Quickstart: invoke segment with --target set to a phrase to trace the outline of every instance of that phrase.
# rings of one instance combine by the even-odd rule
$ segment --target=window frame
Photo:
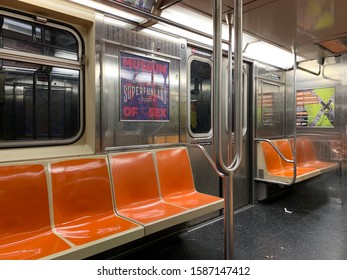
[[[188,126],[187,124],[188,131],[191,137],[196,138],[208,138],[212,137],[213,133],[213,74],[212,76],[213,70],[213,64],[211,60],[211,59],[195,55],[192,55],[188,60],[188,78],[187,103],[188,104],[187,109],[188,114],[187,112]],[[208,64],[209,65],[211,69],[210,90],[210,107],[211,112],[210,119],[210,129],[208,132],[204,133],[196,133],[192,131],[191,126],[191,93],[191,66],[193,61],[196,61]]]
[[[0,148],[32,147],[47,146],[51,146],[71,144],[76,142],[81,138],[85,128],[85,111],[84,107],[85,101],[85,88],[84,84],[85,80],[84,64],[85,56],[85,51],[84,42],[81,35],[74,27],[58,22],[50,20],[44,21],[39,20],[31,15],[21,13],[0,8],[0,15],[2,16],[25,21],[32,25],[37,24],[47,26],[68,32],[76,39],[77,47],[76,60],[67,59],[58,57],[49,56],[16,50],[0,48],[0,60],[28,63],[39,65],[42,67],[54,67],[63,68],[69,70],[74,70],[79,72],[78,91],[78,113],[75,114],[78,116],[78,128],[73,136],[65,139],[41,139],[9,140],[2,139],[0,142]]]

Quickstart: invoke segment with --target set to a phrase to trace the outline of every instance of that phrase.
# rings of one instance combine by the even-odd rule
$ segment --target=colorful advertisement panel
[[[120,67],[121,89],[120,91],[121,103],[121,121],[169,121],[170,117],[169,110],[169,62],[132,54],[120,52]]]
[[[331,87],[332,88],[324,88],[310,89],[297,91],[297,111],[296,115],[297,121],[297,126],[302,127],[334,127],[334,108],[335,88]]]
[[[99,2],[103,2],[101,3],[107,4],[107,2],[119,2],[124,4],[147,12],[151,12],[152,10],[152,8],[155,2],[155,0],[96,0]]]

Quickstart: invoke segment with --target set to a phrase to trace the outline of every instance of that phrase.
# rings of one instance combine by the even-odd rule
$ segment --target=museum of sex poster
[[[169,62],[155,59],[145,56],[140,56],[128,53],[120,52],[120,71],[121,87],[120,91],[121,95],[121,103],[120,121],[169,121]]]

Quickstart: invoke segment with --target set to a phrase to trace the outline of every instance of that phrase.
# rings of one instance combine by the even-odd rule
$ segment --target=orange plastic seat
[[[281,158],[279,154],[275,150],[269,142],[260,142],[258,151],[260,152],[258,159],[258,164],[259,176],[262,179],[268,180],[272,182],[276,182],[293,183],[292,180],[294,176],[294,163],[288,162]],[[301,138],[297,138],[295,147],[296,149],[296,175],[295,182],[299,182],[319,175],[330,170],[335,169],[339,165],[336,163],[325,162],[317,160],[313,144],[309,139]],[[293,154],[294,144],[293,139],[287,140],[287,138],[273,141],[278,149],[286,159],[293,160]]]
[[[309,167],[311,165],[307,164],[307,163],[304,152],[304,148],[302,143],[302,139],[300,138],[296,138],[296,153],[297,165],[300,166],[304,167],[307,166]],[[294,149],[294,143],[293,139],[290,139],[290,145],[293,152]]]
[[[48,194],[45,171],[43,166],[38,164],[30,165],[6,166],[0,167],[0,259],[39,259],[69,249],[69,245],[53,233],[51,228],[49,208]]]
[[[196,191],[195,187],[189,158],[188,157],[187,150],[183,148],[174,148],[176,149],[161,150],[156,152],[156,157],[160,184],[160,188],[163,199],[167,202],[178,205],[185,208],[192,209],[216,203],[223,203],[223,199],[213,196],[201,193]]]
[[[269,143],[265,142],[261,142],[260,144],[263,152],[265,163],[267,170],[270,176],[274,177],[269,179],[274,180],[283,181],[289,183],[294,177],[294,167],[293,163],[290,163],[283,160],[276,151]],[[297,165],[296,176],[296,181],[300,181],[319,174],[319,171],[312,168],[298,167]],[[288,140],[276,140],[275,143],[278,149],[287,159],[292,160],[293,156]]]
[[[313,166],[317,168],[323,169],[324,168],[328,168],[336,166],[336,164],[334,163],[327,162],[318,160],[315,149],[314,145],[310,139],[302,139],[302,145],[306,162],[307,165]]]
[[[110,156],[111,167],[112,173],[115,198],[117,211],[120,215],[145,225],[145,230],[146,234],[162,229],[167,226],[176,224],[187,219],[182,215],[186,209],[166,203],[160,198],[156,173],[153,158],[151,152],[135,152]],[[168,220],[166,225],[161,224],[164,220]],[[177,220],[170,219],[177,216]]]
[[[65,238],[75,245],[82,245],[94,241],[99,241],[103,238],[110,237],[114,235],[141,228],[139,225],[117,216],[113,207],[111,189],[107,166],[104,158],[84,158],[68,160],[51,164],[52,190],[54,213],[54,223],[57,232]],[[120,244],[114,243],[114,247]]]
[[[283,155],[286,159],[292,160],[294,159],[291,147],[289,143],[286,139],[282,139],[284,140],[276,140],[275,142],[278,149]],[[303,167],[302,163],[301,166],[297,165],[296,174],[297,176],[304,175],[308,173],[317,171],[317,169],[312,167],[312,166],[309,167],[305,165]],[[286,161],[281,158],[280,158],[282,166],[285,170],[290,172],[291,173],[290,177],[294,175],[294,164]]]
[[[280,157],[273,147],[269,143],[265,142],[261,142],[260,144],[263,151],[266,167],[268,172],[271,174],[278,176],[285,176],[285,173],[281,163],[281,159]]]

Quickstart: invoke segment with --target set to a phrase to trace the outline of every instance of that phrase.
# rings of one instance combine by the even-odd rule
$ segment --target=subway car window
[[[76,37],[68,31],[45,25],[34,22],[27,22],[24,20],[6,16],[0,16],[1,36],[0,48],[18,51],[27,52],[34,54],[38,54],[46,56],[57,57],[72,60],[78,60],[78,42]]]
[[[0,20],[0,147],[49,145],[70,143],[76,140],[82,129],[81,105],[82,101],[82,68],[79,61],[81,54],[80,39],[76,37],[75,33],[67,31],[64,25],[61,30],[55,26],[46,26],[22,19],[1,15]],[[59,57],[59,65],[55,62]],[[7,51],[11,52],[10,57]]]
[[[197,136],[203,134],[209,134],[211,131],[211,66],[208,62],[197,60],[192,60],[190,66],[190,129],[191,133]]]

